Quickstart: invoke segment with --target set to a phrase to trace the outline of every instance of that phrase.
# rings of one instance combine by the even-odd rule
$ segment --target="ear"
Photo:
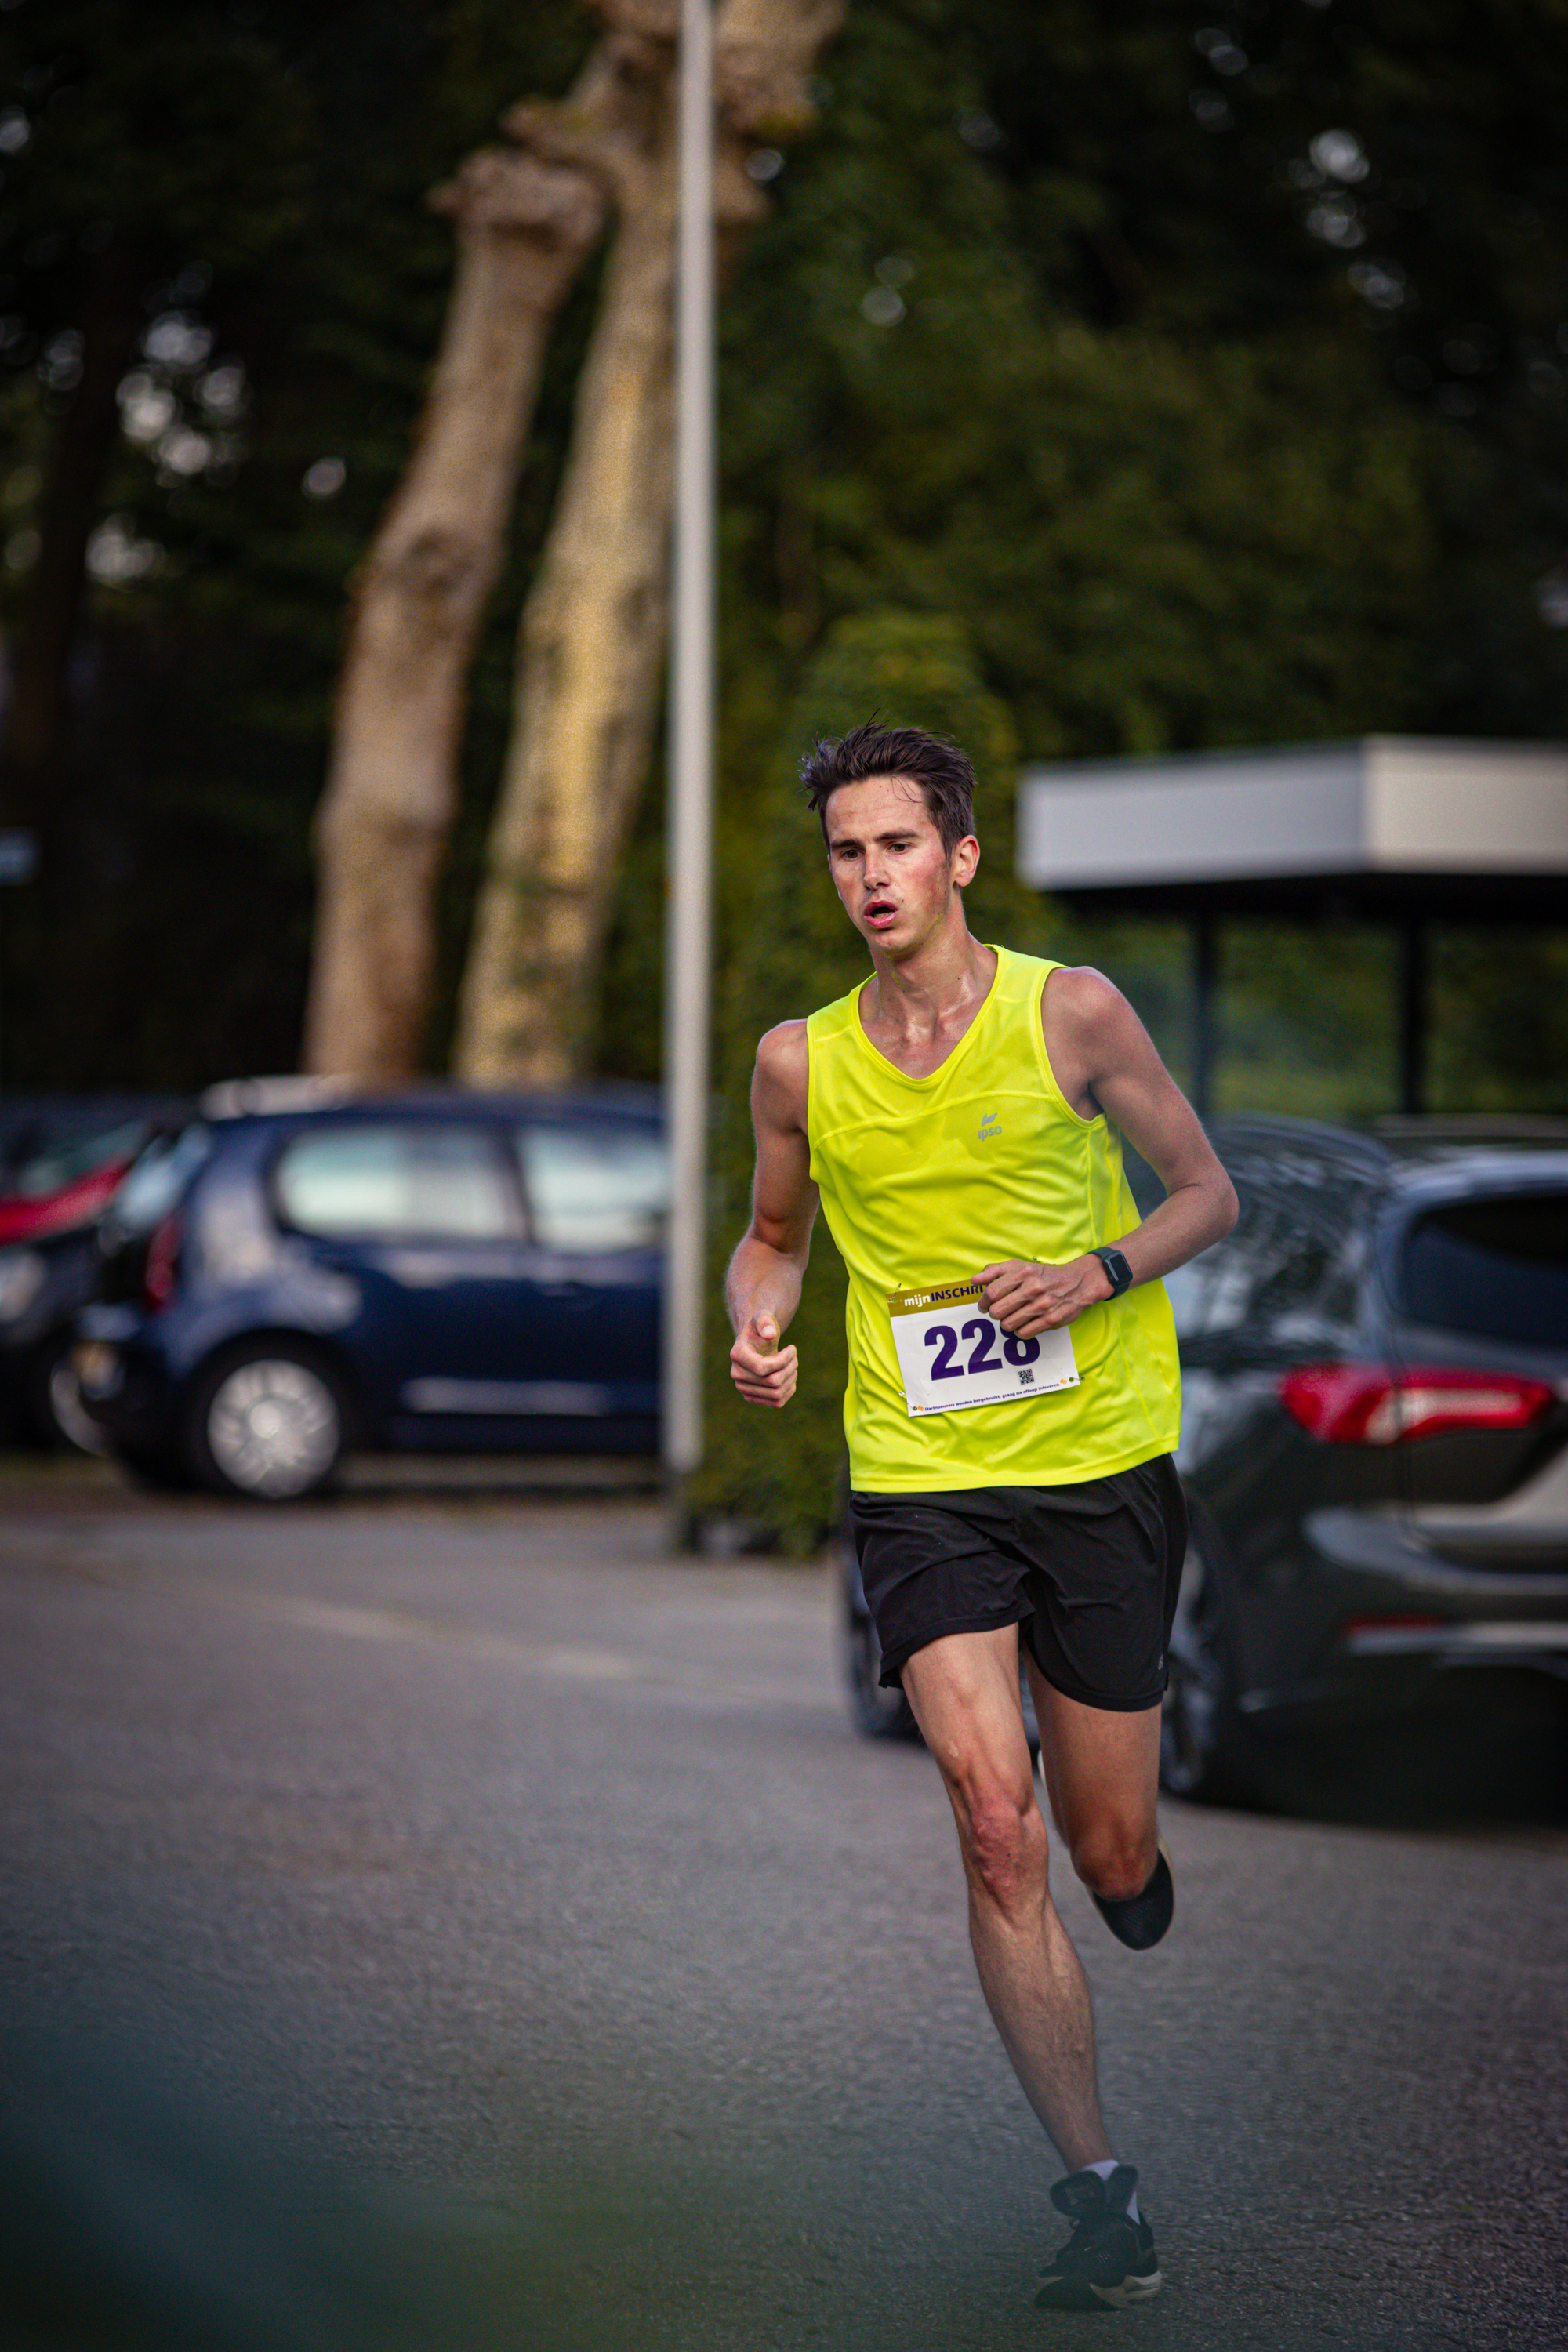
[[[980,845],[974,835],[965,835],[955,846],[952,862],[952,879],[957,887],[963,887],[972,880],[980,862]]]

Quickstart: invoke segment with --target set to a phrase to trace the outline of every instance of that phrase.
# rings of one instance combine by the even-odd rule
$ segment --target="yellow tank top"
[[[1102,1115],[1084,1121],[1061,1095],[1047,1056],[1039,1011],[1045,979],[1057,964],[997,948],[998,971],[982,1009],[940,1069],[925,1078],[906,1076],[874,1048],[859,1020],[860,988],[808,1017],[810,1171],[849,1277],[847,1307],[849,1373],[844,1410],[853,1487],[863,1492],[906,1492],[1086,1482],[1173,1450],[1179,1435],[1179,1367],[1173,1319],[1163,1285],[1154,1281],[1088,1309],[1069,1327],[1080,1384],[1024,1400],[910,1418],[902,1389],[888,1297],[973,1276],[984,1264],[1014,1257],[1061,1263],[1127,1234],[1139,1219],[1123,1171],[1120,1138]]]

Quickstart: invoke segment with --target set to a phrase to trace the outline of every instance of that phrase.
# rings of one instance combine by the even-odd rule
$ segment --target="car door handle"
[[[553,1298],[584,1298],[590,1294],[590,1286],[580,1278],[540,1284],[541,1295]]]

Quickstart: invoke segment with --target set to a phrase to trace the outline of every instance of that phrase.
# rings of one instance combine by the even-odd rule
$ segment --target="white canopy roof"
[[[1335,745],[1039,766],[1025,770],[1018,803],[1016,869],[1023,879],[1042,889],[1119,887],[1233,880],[1365,875],[1568,875],[1568,746],[1375,737]]]

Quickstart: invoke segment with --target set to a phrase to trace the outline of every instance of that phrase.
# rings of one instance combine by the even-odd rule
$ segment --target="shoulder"
[[[809,1069],[807,1023],[802,1018],[781,1023],[763,1034],[757,1048],[754,1091],[759,1108],[777,1125],[804,1125],[806,1111]]]
[[[798,1071],[804,1075],[808,1060],[807,1024],[806,1019],[793,1019],[779,1024],[764,1034],[759,1043],[756,1060],[759,1073],[782,1081]]]
[[[1143,1034],[1137,1014],[1120,989],[1100,971],[1090,966],[1057,966],[1047,972],[1041,992],[1041,1021],[1048,1039],[1053,1033],[1083,1048],[1114,1049],[1119,1043],[1130,1044]]]
[[[1075,1024],[1088,1024],[1116,1018],[1119,1013],[1131,1013],[1126,999],[1113,982],[1094,967],[1058,965],[1047,970],[1042,990],[1042,1004],[1049,1015]]]

